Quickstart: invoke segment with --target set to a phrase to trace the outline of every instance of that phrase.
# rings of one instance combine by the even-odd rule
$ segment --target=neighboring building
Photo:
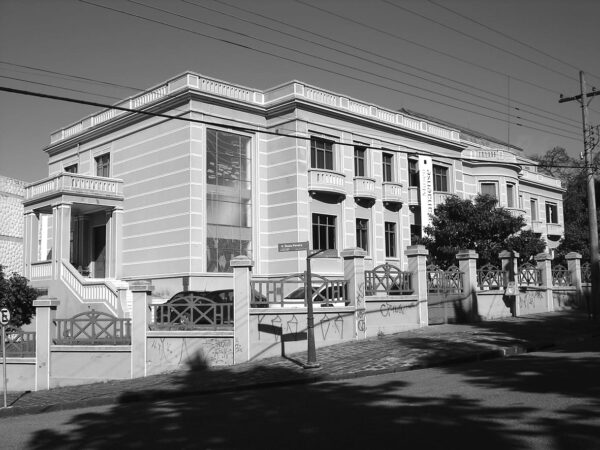
[[[25,182],[7,177],[0,176],[0,265],[4,266],[4,271],[7,277],[14,272],[21,274],[23,273],[23,203]]]
[[[563,225],[560,181],[535,173],[535,165],[518,149],[410,113],[393,111],[294,81],[261,92],[192,73],[186,73],[122,102],[118,106],[191,119],[186,121],[110,109],[94,114],[53,134],[46,152],[49,157],[49,178],[28,185],[24,203],[26,232],[25,273],[37,287],[48,287],[50,295],[73,298],[83,303],[102,302],[114,313],[127,314],[130,307],[127,297],[120,294],[121,281],[151,280],[157,295],[168,296],[187,290],[201,291],[232,288],[229,259],[241,253],[254,259],[254,275],[271,276],[300,272],[305,269],[305,253],[278,252],[279,243],[310,241],[311,248],[337,250],[361,245],[367,252],[366,268],[389,262],[406,268],[405,248],[411,243],[411,232],[420,233],[435,205],[451,194],[469,198],[479,192],[495,193],[503,205],[526,217],[528,223],[552,245],[563,234]],[[314,260],[313,270],[324,275],[343,275],[342,259],[332,256]]]

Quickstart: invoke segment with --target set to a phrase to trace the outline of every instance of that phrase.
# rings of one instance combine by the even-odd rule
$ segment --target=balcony
[[[410,206],[418,206],[420,202],[419,192],[419,188],[416,186],[409,186],[408,189],[408,202]]]
[[[28,204],[64,195],[74,195],[97,198],[123,200],[123,181],[118,179],[109,178],[69,173],[61,173],[33,183],[25,187],[25,198],[24,203]]]
[[[517,208],[509,207],[506,208],[513,217],[524,217],[525,215],[525,210]]]
[[[309,176],[308,185],[309,192],[312,194],[317,193],[340,196],[340,198],[344,198],[346,196],[345,183],[345,176],[339,173],[322,169],[312,169],[308,171]]]
[[[532,221],[531,226],[532,231],[535,233],[542,234],[546,233],[546,228],[542,222],[540,221]]]
[[[389,204],[402,205],[402,186],[400,183],[392,182],[383,182],[383,194],[382,199],[385,204]]]
[[[550,236],[562,236],[564,233],[564,229],[562,224],[548,223],[547,224],[547,235]]]
[[[370,178],[362,177],[354,177],[354,197],[356,198],[370,200],[376,200],[375,187],[375,180]]]
[[[442,203],[444,203],[447,198],[453,196],[454,194],[447,192],[443,192],[437,191],[433,193],[434,208],[441,204]]]

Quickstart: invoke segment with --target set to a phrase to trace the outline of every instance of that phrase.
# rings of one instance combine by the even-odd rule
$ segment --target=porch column
[[[356,339],[365,339],[366,335],[366,313],[365,296],[365,276],[364,259],[367,254],[362,248],[349,248],[339,252],[344,261],[344,278],[348,284],[348,297],[351,305],[356,308],[355,319],[356,323],[355,330]]]
[[[459,262],[459,269],[463,274],[463,297],[470,299],[463,304],[470,309],[467,312],[471,319],[478,319],[477,300],[476,296],[477,284],[477,264],[478,254],[473,250],[461,250],[456,256],[456,258]]]
[[[122,228],[122,219],[123,211],[121,207],[114,207],[111,211],[107,211],[106,238],[106,249],[107,253],[106,258],[106,277],[118,279],[121,277],[122,273],[121,263],[122,259],[121,250]]]
[[[78,217],[77,228],[78,226],[78,238],[77,242],[78,252],[77,250],[78,258],[78,265],[81,265],[83,270],[89,269],[90,259],[90,242],[89,217],[86,215],[82,215]]]
[[[24,216],[24,227],[23,266],[24,276],[31,280],[31,263],[38,261],[38,242],[39,238],[38,234],[39,226],[39,215],[34,211],[27,211]]]
[[[584,307],[583,300],[582,284],[581,267],[581,263],[582,255],[578,253],[574,252],[569,252],[565,257],[566,261],[567,259],[568,268],[571,278],[571,285],[575,288],[576,292],[575,296],[578,307]]]
[[[426,271],[428,251],[423,245],[412,245],[407,247],[406,254],[408,261],[408,268],[412,275],[412,280],[414,293],[417,297],[418,305],[418,315],[419,325],[422,327],[428,325],[427,287],[427,276]]]
[[[551,264],[552,256],[548,253],[540,253],[534,257],[537,263],[537,267],[541,272],[541,286],[545,291],[547,311],[554,311],[553,292],[553,288],[552,269]]]
[[[63,259],[69,260],[70,253],[71,203],[60,203],[52,207],[53,231],[53,242],[52,255],[54,279],[60,279],[60,270]]]
[[[234,309],[233,313],[234,325],[233,360],[234,364],[249,361],[250,357],[250,305],[252,297],[251,282],[251,270],[253,266],[253,262],[246,256],[241,255],[235,257],[230,260],[230,264],[233,269],[234,275]]]

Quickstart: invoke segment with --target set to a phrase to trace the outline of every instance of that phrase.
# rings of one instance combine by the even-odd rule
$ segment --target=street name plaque
[[[310,242],[307,241],[303,242],[278,243],[278,251],[281,252],[305,251],[309,250],[309,243]]]

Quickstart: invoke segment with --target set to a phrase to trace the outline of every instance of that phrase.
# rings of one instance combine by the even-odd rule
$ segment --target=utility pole
[[[593,145],[592,143],[591,128],[588,124],[588,105],[591,101],[586,98],[600,95],[600,91],[593,90],[586,94],[586,86],[583,70],[579,74],[580,82],[580,95],[568,98],[561,97],[558,103],[562,103],[575,100],[581,104],[582,112],[584,151],[587,186],[590,248],[592,288],[592,315],[595,320],[599,320],[600,312],[600,261],[598,237],[598,224],[596,210],[594,176],[592,165],[593,160],[592,153]]]

